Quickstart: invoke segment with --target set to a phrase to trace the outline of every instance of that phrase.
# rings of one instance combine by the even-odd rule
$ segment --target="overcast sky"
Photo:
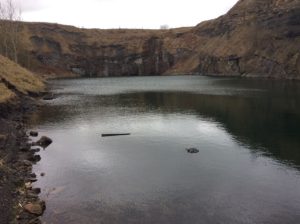
[[[227,12],[238,0],[13,0],[18,2],[22,9],[22,17],[24,21],[29,21],[52,22],[78,26],[78,27],[93,28],[160,28],[161,25],[167,24],[170,28],[186,26],[193,26],[204,20],[215,18]]]

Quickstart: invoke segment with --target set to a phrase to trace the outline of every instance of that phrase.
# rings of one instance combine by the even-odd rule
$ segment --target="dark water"
[[[43,219],[47,224],[56,223],[62,224],[135,223],[191,224],[210,223],[256,223],[277,224],[300,223],[300,84],[287,82],[212,78],[192,76],[181,76],[177,77],[151,77],[59,80],[50,83],[59,97],[49,102],[32,118],[32,122],[41,135],[48,135],[55,141],[49,148],[41,152],[42,160],[35,168],[36,173],[46,172],[45,177],[41,177],[35,186],[42,187],[42,198],[47,202],[47,209]],[[102,138],[101,133],[123,133],[131,132],[130,136]],[[188,154],[184,149],[189,147],[196,147],[201,151],[197,154]]]

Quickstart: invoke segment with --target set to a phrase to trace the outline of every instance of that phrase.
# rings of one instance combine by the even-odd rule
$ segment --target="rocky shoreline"
[[[36,100],[29,97],[22,97],[18,103],[10,103],[0,104],[0,196],[0,223],[36,224],[41,223],[40,217],[43,213],[45,209],[45,202],[39,199],[40,188],[32,188],[32,183],[37,181],[37,174],[32,173],[32,166],[38,162],[41,158],[36,154],[41,149],[42,145],[38,143],[32,143],[28,132],[26,123],[30,114],[34,112],[37,108],[39,106]]]

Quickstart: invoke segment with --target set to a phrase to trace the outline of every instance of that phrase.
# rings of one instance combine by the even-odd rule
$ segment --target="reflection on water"
[[[211,78],[192,76],[178,77],[154,77],[58,80],[52,83],[53,89],[60,97],[46,104],[31,120],[42,134],[52,137],[54,142],[47,150],[41,152],[42,160],[35,168],[35,172],[45,172],[46,176],[40,179],[37,185],[42,188],[42,197],[47,201],[47,209],[43,219],[48,223],[252,223],[300,223],[300,174],[300,84],[271,81]],[[101,138],[101,133],[131,132],[131,136],[123,136],[111,138]],[[185,152],[187,147],[196,147],[201,151],[193,156]]]

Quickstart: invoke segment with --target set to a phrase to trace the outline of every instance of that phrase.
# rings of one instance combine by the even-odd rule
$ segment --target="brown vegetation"
[[[24,68],[4,57],[0,55],[0,103],[9,100],[13,98],[18,94],[28,95],[32,93],[37,93],[43,91],[45,86],[41,79]]]

